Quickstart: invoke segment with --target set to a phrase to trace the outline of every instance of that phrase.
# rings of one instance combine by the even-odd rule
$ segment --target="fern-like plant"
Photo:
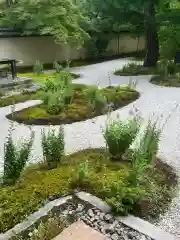
[[[49,130],[47,134],[43,131],[45,130],[42,131],[41,142],[43,153],[44,158],[48,165],[50,169],[55,168],[56,168],[61,161],[63,156],[64,156],[64,149],[65,145],[64,138],[64,131],[62,125],[59,129],[58,135],[57,133],[56,135],[55,130]]]

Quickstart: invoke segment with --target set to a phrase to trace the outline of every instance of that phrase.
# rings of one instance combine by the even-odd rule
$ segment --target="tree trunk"
[[[149,5],[146,10],[145,17],[145,29],[146,47],[146,55],[144,61],[144,66],[147,67],[154,67],[158,64],[157,63],[159,56],[159,43],[157,29],[155,13],[156,2],[154,1],[152,1]]]

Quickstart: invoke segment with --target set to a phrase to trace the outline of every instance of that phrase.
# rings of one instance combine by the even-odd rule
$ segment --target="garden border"
[[[34,213],[28,216],[25,220],[18,224],[14,227],[3,234],[0,234],[0,240],[10,240],[16,234],[21,234],[27,232],[31,227],[39,222],[44,218],[48,216],[49,213],[54,211],[59,208],[59,207],[65,205],[70,199],[71,201],[73,197],[74,196],[70,195],[68,196],[59,198],[49,202],[46,204],[44,206]],[[177,237],[169,233],[164,231],[158,227],[144,220],[139,218],[132,215],[129,215],[124,217],[120,216],[121,217],[116,217],[116,219],[131,228],[141,233],[150,237],[155,240],[180,240],[180,238]],[[111,207],[99,198],[90,194],[91,193],[83,192],[77,192],[76,191],[75,196],[76,197],[82,201],[86,202],[102,211],[102,212],[107,213],[111,212]]]

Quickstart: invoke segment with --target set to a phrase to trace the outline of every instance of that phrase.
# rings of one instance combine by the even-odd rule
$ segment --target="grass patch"
[[[0,107],[4,107],[10,105],[12,105],[18,103],[24,102],[30,100],[36,100],[40,99],[41,91],[39,91],[35,93],[24,93],[7,97],[0,97]],[[49,74],[42,74],[38,76],[37,76],[32,73],[26,73],[24,74],[20,74],[18,75],[24,77],[28,78],[32,78],[33,82],[39,84],[44,84],[45,82],[48,78],[52,78],[54,80],[58,80],[58,75],[57,73]],[[71,73],[72,78],[74,79],[80,77],[78,76],[80,75]]]
[[[50,125],[48,124],[56,125],[64,123],[66,124],[81,121],[92,118],[96,116],[102,115],[101,109],[99,109],[99,112],[95,111],[92,104],[90,103],[85,90],[89,87],[81,85],[74,84],[72,102],[68,105],[66,109],[58,114],[51,114],[47,111],[46,106],[42,104],[40,105],[21,110],[7,116],[8,118],[20,123],[40,125]],[[118,87],[108,87],[102,90],[98,90],[102,95],[106,97],[109,103],[113,103],[113,107],[112,110],[115,110],[128,104],[133,101],[139,97],[139,93],[134,90],[128,88]],[[107,109],[106,111],[102,113],[107,113]]]
[[[18,76],[27,78],[31,78],[32,79],[34,83],[43,84],[48,78],[52,78],[59,79],[55,77],[59,76],[58,75],[58,73],[45,73],[38,75],[38,76],[31,72],[29,73],[24,73],[18,74]],[[79,78],[81,76],[78,74],[70,73],[70,75],[71,75],[73,79]]]
[[[179,77],[171,76],[166,76],[168,77],[162,76],[155,76],[153,77],[152,77],[150,82],[157,85],[161,86],[172,87],[180,87],[180,79]]]
[[[122,193],[124,197],[123,203],[124,205],[128,204],[128,196],[129,192],[123,192],[126,188],[136,193],[136,188],[129,187],[128,178],[131,172],[131,165],[129,161],[117,162],[112,162],[108,153],[103,149],[90,149],[81,151],[63,158],[61,164],[58,168],[51,170],[47,170],[47,167],[44,163],[28,167],[23,173],[18,183],[11,187],[0,188],[0,208],[1,212],[0,219],[0,232],[4,232],[18,223],[31,213],[35,211],[41,206],[50,198],[70,194],[76,188],[87,191],[103,199],[108,202],[108,199],[114,197],[114,204],[117,204],[115,187],[122,189]],[[146,219],[151,219],[157,216],[165,210],[172,196],[173,190],[176,183],[176,177],[171,168],[167,166],[159,160],[157,160],[155,166],[147,172],[147,176],[149,184],[142,184],[141,189],[146,193],[142,200],[134,203],[133,213]],[[85,162],[88,164],[88,173],[83,181],[77,183],[77,173]]]
[[[145,67],[141,64],[139,64],[135,62],[134,63],[130,63],[126,65],[121,69],[115,72],[115,75],[126,76],[131,76],[144,75],[157,74],[158,70],[157,69],[153,67],[151,68]]]

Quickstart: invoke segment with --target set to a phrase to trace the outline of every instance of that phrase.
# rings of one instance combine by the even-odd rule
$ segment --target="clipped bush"
[[[26,141],[24,141],[20,143],[20,147],[17,147],[13,141],[12,136],[12,128],[9,132],[9,136],[7,137],[7,141],[5,142],[4,151],[4,166],[3,181],[3,185],[12,185],[16,183],[20,176],[29,158],[30,153],[34,138],[34,133],[32,130],[31,134],[30,139]]]
[[[44,64],[40,62],[42,61],[36,60],[35,65],[34,63],[33,70],[34,74],[38,76],[42,74],[44,69],[43,65]]]
[[[113,159],[117,159],[121,160],[122,158],[122,156],[129,147],[134,139],[135,139],[136,135],[139,130],[139,121],[135,118],[131,119],[133,120],[129,120],[125,122],[119,120],[117,121],[113,121],[107,124],[106,131],[105,129],[104,136],[105,140],[108,147],[109,152],[112,156]]]
[[[61,161],[63,156],[64,156],[64,149],[65,145],[64,138],[64,132],[63,127],[60,127],[59,130],[58,134],[55,133],[55,130],[49,130],[47,134],[47,136],[44,130],[42,131],[41,142],[43,153],[44,158],[48,165],[50,169],[55,168],[56,168]]]
[[[103,114],[107,112],[108,110],[108,103],[106,97],[101,94],[100,94],[97,92],[95,97],[94,104],[95,113],[98,114]]]

